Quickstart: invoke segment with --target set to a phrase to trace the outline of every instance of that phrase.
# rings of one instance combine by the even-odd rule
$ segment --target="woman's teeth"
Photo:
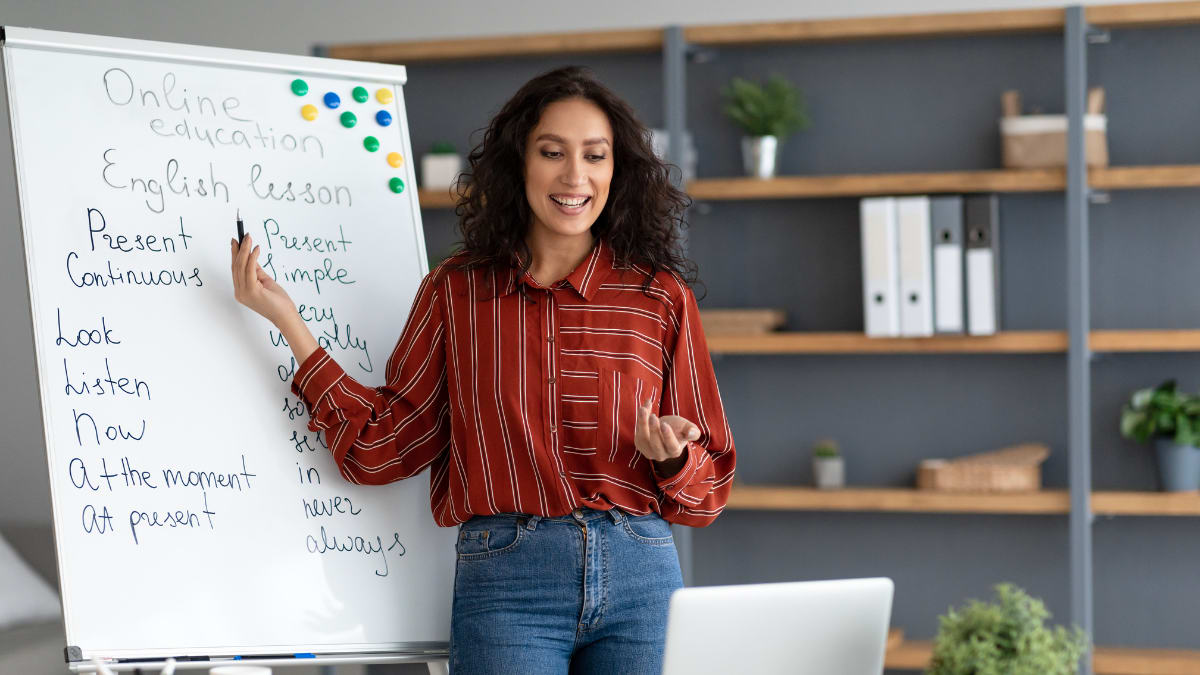
[[[580,206],[590,200],[590,197],[575,198],[571,199],[559,197],[550,196],[550,199],[563,206],[571,208]]]

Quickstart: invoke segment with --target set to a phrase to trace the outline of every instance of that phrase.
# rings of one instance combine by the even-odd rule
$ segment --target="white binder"
[[[990,335],[996,333],[999,327],[999,315],[1000,301],[999,294],[998,198],[994,195],[980,195],[966,197],[964,212],[965,227],[967,235],[966,250],[966,265],[968,334],[973,335]]]
[[[871,337],[891,337],[900,335],[900,319],[898,298],[899,278],[896,201],[893,197],[863,198],[860,203],[860,218],[862,238],[862,249],[865,334]]]
[[[930,200],[928,196],[897,197],[896,206],[899,239],[898,243],[900,324],[900,334],[907,337],[930,336],[934,333],[930,206]]]
[[[941,334],[960,334],[965,332],[964,317],[964,298],[963,203],[961,195],[932,197],[930,201],[930,209],[932,234],[935,332]]]

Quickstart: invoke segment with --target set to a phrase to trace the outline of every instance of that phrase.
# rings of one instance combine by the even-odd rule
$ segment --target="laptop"
[[[894,587],[891,578],[855,579],[682,588],[674,592],[670,602],[663,675],[694,675],[708,673],[736,673],[814,675],[881,675],[883,668]]]

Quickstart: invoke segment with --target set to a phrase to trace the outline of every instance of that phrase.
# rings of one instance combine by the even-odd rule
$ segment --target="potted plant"
[[[423,181],[422,188],[448,188],[453,185],[461,168],[461,157],[457,154],[454,145],[445,141],[437,141],[432,144],[431,152],[422,156],[421,164]]]
[[[774,177],[779,146],[792,132],[807,128],[809,124],[806,106],[801,91],[779,75],[771,75],[763,85],[736,76],[722,92],[726,100],[724,112],[745,134],[742,140],[742,149],[744,168],[747,175],[762,178]]]
[[[1042,623],[1051,616],[1041,600],[1030,596],[1020,588],[1011,584],[1000,584],[995,587],[997,602],[983,603],[973,599],[963,610],[950,609],[947,614],[939,617],[940,626],[934,645],[929,675],[1064,675],[1078,673],[1078,661],[1088,648],[1088,637],[1077,626],[1069,631],[1061,626],[1050,629]]]
[[[1142,389],[1135,392],[1122,410],[1120,428],[1122,436],[1143,443],[1153,438],[1156,445],[1159,473],[1163,489],[1167,491],[1188,491],[1200,489],[1200,426],[1200,397],[1178,391],[1175,380],[1169,380],[1153,389]]]
[[[813,447],[813,471],[816,487],[822,489],[835,489],[844,487],[845,481],[844,462],[836,442],[830,439],[823,439],[816,442]]]

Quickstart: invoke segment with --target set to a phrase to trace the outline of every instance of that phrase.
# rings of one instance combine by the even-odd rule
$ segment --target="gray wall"
[[[943,355],[935,356],[718,356],[717,372],[739,449],[739,479],[747,483],[810,481],[804,449],[817,437],[835,436],[848,454],[850,481],[859,484],[908,485],[919,458],[967,453],[1024,440],[1041,440],[1054,449],[1044,471],[1048,486],[1066,485],[1066,358],[1060,355]],[[721,49],[716,61],[688,66],[689,125],[697,138],[701,176],[737,175],[737,133],[718,113],[718,87],[733,75],[779,71],[801,84],[811,102],[814,127],[785,144],[781,173],[992,168],[1000,164],[995,119],[1001,89],[1020,88],[1027,103],[1062,111],[1062,45],[1059,36],[1044,35]],[[933,635],[938,614],[1008,579],[1043,597],[1058,618],[1068,616],[1066,518],[730,512],[694,535],[697,583],[704,584],[876,575],[897,579],[894,623],[916,638]],[[0,3],[0,23],[294,53],[318,43],[829,16],[825,3],[726,2],[652,3],[613,0],[602,17],[545,1],[508,4],[359,2],[351,13],[329,2]],[[707,291],[702,307],[780,306],[794,330],[862,330],[857,203],[852,199],[708,203],[691,211],[690,248]],[[1093,325],[1097,328],[1179,328],[1200,326],[1200,268],[1194,262],[1200,238],[1192,215],[1200,204],[1195,190],[1114,193],[1111,204],[1092,207]],[[1098,643],[1198,648],[1193,564],[1200,552],[1197,519],[1123,518],[1096,523],[1096,639]],[[1200,60],[1200,28],[1116,32],[1112,44],[1090,48],[1091,80],[1107,86],[1113,164],[1200,163],[1200,136],[1194,133],[1200,94],[1189,66]],[[31,338],[8,138],[0,144],[0,263],[12,273],[0,290],[0,378],[1,522],[49,523],[49,500],[36,399]],[[1022,193],[1001,197],[1004,328],[1065,329],[1063,196]],[[524,79],[562,61],[542,58],[411,66],[407,95],[416,152],[444,137],[466,148],[471,134]],[[1094,483],[1098,489],[1155,489],[1154,465],[1147,451],[1122,441],[1115,431],[1120,405],[1130,390],[1176,376],[1190,390],[1200,389],[1200,364],[1192,354],[1103,356],[1093,365]],[[590,65],[652,125],[662,125],[661,68],[654,55],[606,55],[568,59]],[[963,11],[960,3],[874,1],[843,4],[837,14]],[[426,212],[426,236],[431,254],[444,253],[454,241],[452,213]],[[1006,2],[992,6],[1059,6],[1050,2]],[[463,107],[462,87],[469,87],[474,106]]]

